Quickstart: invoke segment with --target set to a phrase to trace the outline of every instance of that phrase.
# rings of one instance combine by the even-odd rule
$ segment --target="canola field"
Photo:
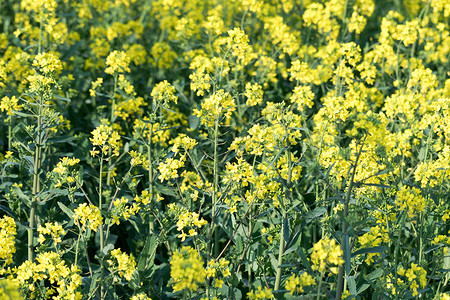
[[[450,299],[450,1],[443,0],[9,0],[0,0],[0,299],[93,299],[97,300],[214,299]]]

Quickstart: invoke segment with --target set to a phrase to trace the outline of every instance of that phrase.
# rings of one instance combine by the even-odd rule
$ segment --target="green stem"
[[[112,97],[111,115],[110,118],[110,124],[112,127],[115,120],[115,97],[117,89],[117,73],[115,73],[114,76],[114,87]],[[111,182],[111,174],[112,170],[111,165],[111,159],[110,159],[108,161],[107,186],[110,186]],[[112,155],[112,151],[110,147],[109,152],[109,159]]]
[[[274,288],[274,290],[279,290],[280,285],[281,281],[282,269],[281,264],[282,266],[282,258],[284,251],[284,242],[285,244],[284,237],[284,226],[284,221],[286,217],[286,213],[284,209],[283,208],[282,220],[282,224],[280,234],[280,239],[279,250],[277,266],[276,280]]]
[[[77,266],[78,259],[79,245],[81,234],[81,232],[79,232],[76,245],[75,254],[75,264],[73,265]]]
[[[148,137],[147,149],[147,153],[149,165],[149,169],[148,173],[149,179],[149,191],[151,194],[153,199],[154,188],[153,190],[153,187],[154,184],[153,179],[153,171],[152,152],[152,145],[153,127],[153,123],[150,123],[150,133]]]
[[[341,244],[342,250],[344,254],[344,260],[346,257],[345,253],[351,250],[347,248],[349,244],[347,233],[348,226],[347,219],[350,199],[352,190],[354,185],[354,181],[359,159],[361,155],[365,138],[364,138],[359,151],[355,160],[355,164],[354,164],[352,173],[351,178],[347,192],[344,205],[344,218],[342,222],[342,226],[343,228],[342,232],[343,234],[343,238]],[[344,286],[344,276],[346,272],[344,266],[340,266],[338,275],[337,288],[336,299],[341,300]],[[345,261],[344,264],[345,266]]]
[[[322,280],[324,273],[324,271],[322,271],[320,275],[319,283],[316,297],[316,300],[319,300],[321,295],[321,288],[323,280]],[[339,299],[341,298],[337,298],[335,299]]]
[[[12,147],[12,116],[13,115],[9,116],[8,121],[8,150],[11,151]]]
[[[281,203],[282,215],[282,224],[280,234],[280,241],[278,257],[278,263],[277,267],[276,280],[274,290],[279,290],[281,281],[282,271],[282,266],[281,268],[283,258],[285,243],[284,239],[285,225],[285,221],[287,216],[286,213],[286,209],[284,203]],[[285,194],[289,201],[292,202],[292,197],[291,186],[293,166],[292,165],[292,159],[290,150],[290,145],[288,128],[285,126],[286,143],[287,149],[288,171],[288,176],[285,189]]]
[[[214,256],[217,257],[219,253],[218,241],[219,239],[219,232],[216,230],[215,225],[215,220],[216,208],[218,197],[218,180],[219,176],[218,165],[219,164],[218,157],[218,145],[219,123],[219,117],[217,117],[215,121],[214,136],[214,186],[213,195],[212,218],[212,224],[214,235]]]
[[[41,147],[42,113],[42,97],[39,97],[38,108],[37,125],[36,140],[34,158],[33,180],[32,197],[29,219],[28,238],[28,260],[33,262],[34,251],[34,247],[33,242],[35,222],[36,206],[37,198],[40,191],[40,183],[39,174],[41,166]]]
[[[41,52],[42,42],[42,36],[43,20],[43,13],[41,10],[40,15],[40,23],[39,32],[38,49],[38,54],[42,53]]]
[[[402,213],[399,224],[399,228],[398,237],[396,242],[395,253],[395,266],[399,267],[398,266],[399,264],[398,255],[399,257],[400,244],[401,236],[404,222],[405,218],[404,215],[406,214]],[[395,290],[396,292],[396,298],[394,299],[399,299],[398,288],[398,274],[395,270],[395,282],[394,284],[396,288]]]
[[[215,225],[215,221],[216,207],[218,196],[218,139],[218,135],[219,121],[217,116],[214,122],[214,154],[213,158],[214,162],[213,174],[214,180],[213,184],[212,207],[211,223],[209,233],[210,242],[208,245],[208,260],[210,259],[211,251],[211,244],[214,243],[214,255],[218,257],[218,235],[216,235]],[[214,242],[212,242],[213,238],[213,232],[214,234]]]
[[[153,180],[154,174],[152,156],[152,147],[153,127],[153,123],[154,122],[150,123],[150,133],[148,139],[147,147],[147,151],[149,167],[148,175],[149,177],[149,191],[151,195],[151,199],[154,199],[154,184]],[[149,233],[153,232],[154,230],[154,224],[152,216],[150,214],[149,219]]]
[[[102,210],[102,205],[103,207],[102,198],[102,186],[103,166],[103,153],[102,156],[100,160],[99,183],[99,208],[101,212]],[[105,277],[104,270],[104,266],[103,257],[100,261],[101,277],[100,287],[101,289],[100,294],[103,300],[104,290],[104,275]],[[104,243],[104,241],[103,224],[101,224],[99,229],[100,241],[100,252],[103,253]]]

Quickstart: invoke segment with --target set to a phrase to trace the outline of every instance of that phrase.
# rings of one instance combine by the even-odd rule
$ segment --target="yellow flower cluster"
[[[160,174],[158,177],[162,183],[165,180],[174,179],[179,177],[178,173],[178,169],[182,167],[184,167],[185,161],[185,156],[182,156],[179,160],[177,159],[172,158],[168,158],[164,161],[166,162],[161,162],[158,167]]]
[[[46,241],[46,239],[44,235],[49,235],[52,239],[55,246],[62,241],[62,235],[63,237],[66,233],[61,224],[59,224],[56,222],[52,223],[45,223],[45,226],[39,226],[37,230],[39,234],[38,242],[42,244]]]
[[[291,97],[290,96],[290,101],[297,104],[299,109],[301,109],[305,106],[312,108],[314,104],[313,100],[314,98],[314,94],[311,90],[311,86],[296,86],[293,91],[293,93]]]
[[[140,294],[135,295],[130,298],[130,300],[151,300],[151,298],[147,296],[147,295],[143,293],[138,293]]]
[[[1,274],[3,271],[3,266],[13,263],[13,255],[16,251],[15,244],[15,236],[17,233],[16,229],[16,225],[14,219],[8,216],[3,216],[0,220],[0,260],[4,260],[4,264],[0,270]]]
[[[398,275],[403,276],[407,278],[409,287],[413,292],[412,296],[416,296],[420,293],[418,293],[418,288],[424,288],[427,284],[427,277],[426,279],[427,272],[421,267],[414,263],[411,263],[411,265],[409,269],[405,270],[403,267],[399,267],[397,271]]]
[[[106,61],[107,68],[105,69],[105,73],[108,74],[112,75],[125,72],[128,73],[130,72],[129,63],[130,65],[130,59],[125,52],[121,51],[114,50],[107,56]]]
[[[229,93],[224,91],[225,90],[220,89],[211,96],[203,100],[201,104],[201,110],[195,109],[193,111],[194,115],[195,115],[201,119],[201,123],[209,126],[213,126],[215,121],[220,119],[220,118],[223,113],[226,119],[230,119],[232,114],[235,110],[236,106],[234,100]]]
[[[183,148],[185,152],[186,152],[193,149],[195,145],[197,145],[198,144],[195,139],[193,139],[189,137],[185,134],[180,134],[170,142],[174,144],[172,145],[171,151],[175,153],[175,154],[179,152],[179,147]]]
[[[103,221],[103,217],[101,215],[101,211],[96,206],[85,204],[87,203],[82,203],[75,209],[75,213],[72,217],[74,220],[75,225],[81,225],[81,229],[84,231],[86,230],[86,226],[92,230],[96,232],[99,226],[101,226]]]
[[[45,53],[40,53],[35,57],[33,62],[33,66],[37,67],[37,69],[45,75],[47,76],[51,76],[53,74],[58,73],[62,71],[62,65],[60,60],[53,54],[44,52]]]
[[[221,258],[219,261],[211,260],[208,264],[206,271],[207,271],[207,277],[215,278],[214,279],[214,287],[217,288],[221,288],[224,283],[223,277],[224,278],[228,277],[232,274],[231,273],[228,266],[230,262],[224,258]]]
[[[180,186],[180,191],[183,193],[188,194],[190,198],[194,201],[198,200],[199,194],[199,190],[204,190],[208,193],[212,193],[212,184],[201,177],[198,173],[184,170],[180,176],[183,179]]]
[[[292,295],[295,293],[303,293],[304,291],[304,287],[310,286],[315,284],[316,283],[314,278],[309,274],[305,272],[304,272],[299,276],[293,274],[287,279],[285,287],[290,293]]]
[[[227,45],[232,54],[236,59],[237,66],[236,66],[238,70],[243,68],[243,67],[251,62],[256,56],[253,52],[253,48],[249,44],[249,39],[245,32],[239,28],[235,28],[227,32],[229,36],[226,40]]]
[[[245,103],[249,106],[253,106],[261,104],[263,100],[263,91],[261,86],[257,83],[253,84],[249,83],[247,83],[245,87],[245,92],[244,94],[247,98],[247,102]]]
[[[59,254],[54,252],[45,252],[38,255],[36,259],[36,262],[26,261],[17,268],[16,275],[20,286],[28,289],[31,293],[30,298],[42,297],[49,298],[56,300],[82,300],[82,295],[78,288],[81,284],[81,271],[76,266],[72,265],[69,268]],[[44,281],[49,281],[53,288],[46,288],[42,289]]]
[[[414,187],[402,186],[400,190],[397,193],[395,204],[399,207],[400,210],[407,211],[409,218],[413,218],[425,210],[427,203],[426,199],[422,196],[420,190]]]
[[[388,243],[390,240],[387,229],[381,225],[370,227],[370,231],[366,233],[359,237],[358,236],[358,241],[361,245],[361,249],[374,247],[378,247],[383,243]],[[367,256],[366,260],[365,260],[368,265],[374,262],[374,257],[381,255],[378,253],[369,253]]]
[[[131,157],[130,163],[132,167],[138,166],[140,165],[147,169],[148,169],[148,162],[147,157],[143,154],[134,150],[132,150],[128,153]]]
[[[327,237],[324,237],[313,246],[311,256],[312,269],[317,270],[321,272],[325,272],[328,265],[332,273],[337,274],[337,266],[341,266],[344,262],[342,249],[341,249],[340,245],[336,244],[335,240]]]
[[[262,288],[261,286],[258,286],[256,290],[254,289],[253,289],[249,292],[247,294],[248,299],[255,300],[269,299],[273,299],[273,296],[272,291],[270,288],[266,287]]]
[[[182,232],[177,236],[181,239],[182,243],[188,236],[190,237],[195,236],[199,233],[195,229],[200,228],[207,224],[208,222],[202,218],[200,220],[199,215],[199,214],[195,212],[191,212],[187,211],[187,212],[183,213],[180,215],[176,224],[177,226],[177,230]],[[184,232],[185,228],[189,228],[188,233]]]
[[[74,158],[64,157],[60,159],[60,160],[52,172],[55,178],[56,182],[56,183],[55,187],[59,187],[66,183],[69,184],[75,182],[75,178],[76,174],[75,172],[71,172],[69,168],[70,167],[74,166],[80,162],[80,160]]]
[[[114,258],[107,261],[110,267],[111,272],[118,272],[119,276],[123,277],[128,281],[130,281],[132,276],[136,269],[136,262],[133,256],[124,253],[119,249],[115,249],[111,251],[111,257]]]
[[[136,214],[140,209],[141,208],[139,204],[135,203],[131,205],[127,205],[129,201],[129,200],[124,197],[121,197],[123,198],[113,200],[113,204],[111,212],[112,219],[112,223],[118,225],[120,224],[120,219],[123,218],[124,220],[128,220],[131,216]]]
[[[178,99],[178,98],[175,94],[176,91],[174,87],[166,80],[165,80],[161,82],[155,85],[155,86],[152,90],[151,95],[157,102],[161,103],[164,107],[168,107],[170,102],[171,103],[177,103]]]
[[[0,102],[0,109],[2,112],[6,112],[9,116],[15,115],[13,111],[19,111],[22,109],[22,105],[18,104],[18,99],[14,96],[10,97],[6,96],[2,98]]]
[[[8,300],[12,299],[17,300],[24,300],[23,296],[19,293],[19,287],[16,281],[9,279],[0,279],[0,299]]]
[[[173,253],[172,258],[170,263],[171,267],[170,274],[174,284],[173,287],[174,291],[181,291],[185,290],[196,291],[199,284],[204,284],[207,273],[203,266],[203,262],[198,252],[194,249],[190,247],[182,247],[181,250],[177,250]]]
[[[101,153],[102,157],[107,155],[109,150],[113,151],[112,152],[112,156],[119,156],[120,141],[120,137],[117,131],[113,130],[112,127],[105,124],[101,124],[95,129],[90,133],[94,136],[90,138],[90,140],[94,147],[90,152],[93,157],[94,157]]]

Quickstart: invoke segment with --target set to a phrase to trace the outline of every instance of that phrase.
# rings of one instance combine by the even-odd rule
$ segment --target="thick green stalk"
[[[280,239],[279,250],[277,266],[276,280],[274,290],[279,290],[280,285],[281,281],[282,269],[281,264],[282,266],[282,258],[284,251],[284,242],[285,244],[284,237],[284,228],[285,224],[284,219],[285,221],[286,215],[284,208],[283,210],[282,219],[282,223],[280,235]]]
[[[34,246],[33,242],[35,222],[36,204],[38,195],[40,191],[40,184],[39,173],[41,166],[41,154],[42,150],[41,148],[42,114],[42,109],[43,101],[41,97],[39,97],[38,110],[37,122],[36,133],[36,140],[34,156],[33,161],[34,161],[33,178],[32,198],[31,203],[29,218],[28,239],[28,260],[33,262],[34,250]]]
[[[213,227],[215,227],[215,221],[216,207],[218,200],[218,184],[219,172],[218,163],[219,165],[218,156],[218,141],[219,125],[219,121],[217,117],[215,121],[214,138],[214,185],[213,198],[212,219],[212,223]],[[214,236],[214,256],[217,257],[219,253],[219,247],[218,243],[219,237],[219,232],[214,228],[213,228]]]
[[[218,245],[218,236],[215,229],[215,221],[216,207],[218,196],[218,135],[219,121],[217,116],[214,122],[214,150],[213,159],[214,163],[213,174],[214,180],[213,184],[212,207],[211,224],[209,230],[209,235],[210,241],[208,244],[208,262],[211,254],[211,244],[214,243],[214,255],[218,257],[219,252]],[[213,237],[213,233],[214,235],[214,240]]]
[[[11,151],[12,147],[12,116],[13,115],[9,116],[8,121],[8,150]]]
[[[284,242],[285,222],[287,216],[286,213],[286,207],[283,202],[281,205],[282,213],[282,224],[280,234],[280,241],[278,259],[278,263],[276,276],[276,280],[274,290],[279,290],[281,281],[282,271],[282,257],[284,253],[285,241]],[[289,133],[287,128],[285,128],[287,152],[288,164],[288,176],[285,191],[286,198],[292,203],[292,197],[291,186],[293,166],[292,165],[292,159],[290,149]]]
[[[112,97],[112,102],[110,120],[110,125],[112,126],[115,120],[115,97],[117,89],[117,73],[115,73],[114,76],[114,87]],[[111,182],[111,174],[112,170],[111,169],[111,163],[112,165],[111,159],[110,159],[108,161],[107,186],[110,186]],[[112,155],[112,150],[110,147],[109,152],[109,159]]]
[[[323,270],[320,275],[320,279],[317,292],[316,299],[316,300],[320,300],[321,292],[321,288],[323,280],[324,272]],[[339,299],[341,298],[337,298],[335,299]]]
[[[102,199],[102,186],[103,166],[103,153],[102,156],[100,160],[99,183],[99,204],[98,208],[102,211],[102,204],[103,206]],[[103,257],[100,261],[101,278],[100,287],[100,294],[103,300],[104,288],[104,275],[105,277],[104,270],[104,266]],[[104,241],[103,224],[101,224],[99,229],[100,241],[100,251],[102,254],[104,246]]]
[[[153,123],[150,123],[150,133],[148,139],[147,148],[147,152],[149,167],[148,173],[149,179],[149,191],[151,195],[152,199],[154,199],[154,184],[153,180],[154,174],[152,156],[152,147],[153,127]],[[150,215],[149,218],[149,232],[151,233],[154,229],[154,224],[153,219]]]
[[[153,171],[152,152],[152,145],[153,127],[153,123],[150,123],[150,133],[148,139],[147,148],[147,152],[149,167],[148,173],[149,179],[149,191],[153,198],[154,189],[153,184],[154,186],[153,177]]]
[[[361,155],[365,139],[365,137],[355,160],[355,164],[354,164],[352,173],[351,178],[347,192],[344,205],[344,218],[342,221],[342,228],[343,238],[341,243],[341,247],[343,251],[344,255],[345,260],[345,253],[350,250],[346,248],[350,243],[344,240],[348,239],[347,233],[348,225],[347,220],[350,199],[352,190],[354,185],[354,181],[359,159]],[[340,266],[338,275],[337,288],[336,299],[341,300],[344,286],[344,279],[345,271],[344,266]]]
[[[34,235],[35,219],[37,196],[40,191],[40,185],[39,174],[41,163],[41,146],[42,112],[43,99],[39,96],[38,105],[37,128],[36,127],[37,132],[35,150],[33,159],[34,163],[33,176],[33,181],[32,196],[29,219],[28,238],[28,260],[33,261],[34,252],[33,237]],[[38,54],[42,53],[41,52],[42,36],[43,20],[43,12],[40,13],[40,26],[38,46]],[[11,142],[11,135],[9,139]]]

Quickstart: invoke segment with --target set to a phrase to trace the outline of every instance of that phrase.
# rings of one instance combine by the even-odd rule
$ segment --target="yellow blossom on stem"
[[[125,52],[115,50],[109,54],[106,59],[106,63],[107,67],[104,72],[111,75],[124,72],[129,73],[130,71],[129,65],[130,63],[130,59]]]
[[[136,269],[136,262],[133,256],[127,254],[122,252],[120,249],[115,249],[111,251],[111,256],[113,259],[108,260],[108,263],[112,271],[117,271],[120,276],[124,278],[128,281],[130,281],[133,273]]]
[[[171,267],[170,275],[174,283],[173,287],[174,291],[182,291],[186,289],[192,291],[196,291],[198,287],[198,284],[203,284],[205,280],[207,272],[203,266],[203,262],[198,252],[194,248],[188,247],[184,247],[180,250],[177,250],[173,253],[172,258],[170,263]]]

